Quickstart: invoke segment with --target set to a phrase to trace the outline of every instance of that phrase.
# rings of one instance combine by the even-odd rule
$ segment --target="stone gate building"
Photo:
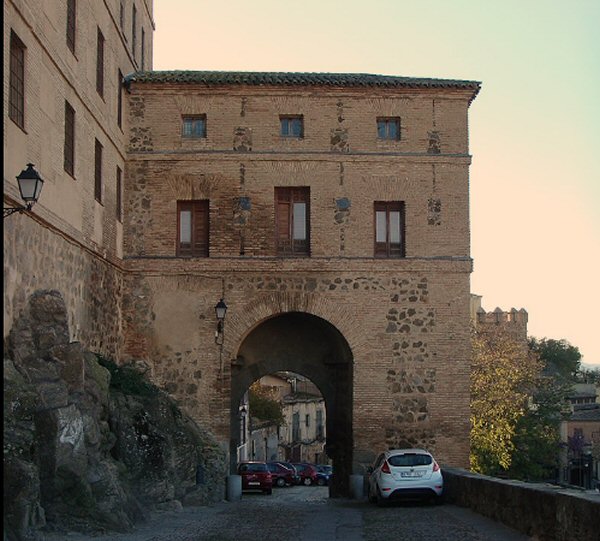
[[[114,88],[114,109],[96,103],[93,89],[77,98],[95,100],[90,112],[109,115],[95,124],[85,142],[87,154],[73,177],[54,156],[44,159],[44,145],[36,137],[37,123],[22,137],[5,114],[4,127],[16,135],[5,142],[5,152],[17,146],[20,159],[5,166],[5,201],[15,193],[8,185],[26,161],[36,161],[47,182],[34,216],[15,216],[5,234],[5,313],[9,326],[32,290],[43,286],[64,292],[78,340],[121,361],[146,359],[154,381],[174,396],[201,424],[212,429],[234,459],[239,435],[238,403],[253,380],[276,371],[290,370],[310,378],[321,390],[327,409],[327,449],[338,475],[332,492],[346,492],[348,473],[362,473],[378,451],[387,447],[421,446],[430,449],[442,463],[468,467],[469,441],[469,278],[472,267],[469,249],[469,191],[468,108],[481,87],[478,82],[353,74],[182,72],[145,72],[137,59],[124,85]],[[45,120],[61,142],[67,134],[55,102],[53,120]],[[221,298],[229,307],[223,325],[217,329],[214,307]],[[108,148],[110,162],[98,171],[98,145]],[[62,199],[77,179],[75,205],[65,205]],[[17,249],[19,237],[36,248],[36,254],[22,254]],[[105,22],[118,34],[116,2]],[[137,13],[144,12],[151,29],[151,3],[140,1]],[[98,189],[98,175],[116,179]],[[10,12],[7,32],[19,17]],[[145,38],[147,64],[152,40]]]

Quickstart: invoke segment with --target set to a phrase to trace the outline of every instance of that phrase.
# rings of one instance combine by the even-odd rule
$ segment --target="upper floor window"
[[[206,138],[206,115],[197,115],[195,116],[189,116],[183,117],[183,129],[182,133],[183,137],[196,138]]]
[[[25,103],[24,96],[24,73],[25,51],[25,45],[13,31],[11,31],[10,42],[10,51],[9,100],[9,118],[13,121],[22,129],[24,129],[24,107]]]
[[[405,207],[404,202],[374,202],[375,220],[375,257],[405,257],[404,225]]]
[[[75,53],[76,29],[76,0],[67,0],[67,15],[66,38],[66,42],[68,47],[74,55]]]
[[[396,117],[378,117],[377,120],[377,135],[378,139],[387,140],[400,140],[400,118]]]
[[[195,201],[177,201],[178,222],[177,225],[178,230],[177,239],[177,256],[188,257],[208,257],[209,253],[209,200],[197,200]]]
[[[124,33],[125,27],[125,16],[124,5],[122,1],[120,3],[119,19],[119,23],[121,31]]]
[[[121,168],[117,165],[116,172],[116,219],[120,222],[122,222],[122,172]]]
[[[117,100],[117,123],[119,128],[123,127],[122,126],[122,120],[123,88],[122,89],[123,76],[120,70],[118,70],[118,76],[117,93],[118,91]]]
[[[64,144],[64,169],[69,175],[74,176],[74,166],[75,134],[75,111],[68,101],[65,101],[65,113]]]
[[[95,178],[94,191],[95,199],[100,203],[102,203],[102,156],[103,148],[101,143],[96,139],[95,142],[95,169],[94,167],[95,174]]]
[[[105,39],[99,27],[97,33],[97,54],[96,77],[96,88],[99,95],[103,98],[104,86],[104,47]]]
[[[141,29],[141,63],[140,65],[142,70],[144,70],[145,64],[145,31],[143,27]]]
[[[304,134],[303,125],[303,116],[299,115],[293,116],[280,116],[280,135],[284,137],[289,137],[302,138]]]
[[[137,20],[136,22],[137,15],[137,11],[135,5],[133,5],[132,8],[132,52],[134,60],[135,62],[136,58],[136,39],[137,37],[136,32],[136,28]]]
[[[276,224],[276,250],[278,255],[292,255],[305,256],[310,254],[309,223],[309,204],[310,192],[308,187],[288,188],[275,188]]]

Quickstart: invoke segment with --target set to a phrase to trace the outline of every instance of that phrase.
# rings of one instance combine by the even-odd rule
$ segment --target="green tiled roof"
[[[469,89],[473,91],[473,98],[477,95],[482,84],[477,81],[407,77],[357,73],[325,73],[259,72],[192,71],[143,71],[129,74],[125,78],[127,85],[132,82],[145,83],[166,83],[199,84],[210,86],[230,85],[273,86],[310,86],[404,88],[446,88]]]

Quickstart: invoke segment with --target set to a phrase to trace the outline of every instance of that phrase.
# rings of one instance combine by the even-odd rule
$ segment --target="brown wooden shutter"
[[[277,253],[283,254],[287,254],[291,253],[291,222],[290,218],[291,210],[291,192],[289,188],[276,188],[276,247]]]
[[[209,216],[208,201],[197,201],[193,203],[192,224],[192,252],[194,256],[201,257],[208,257],[209,253]]]

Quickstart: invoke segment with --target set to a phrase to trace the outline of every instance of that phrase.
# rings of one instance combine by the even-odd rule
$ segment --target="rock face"
[[[5,344],[4,376],[4,527],[8,539],[23,540],[40,538],[39,529],[111,530],[127,531],[154,508],[206,503],[222,499],[226,472],[225,454],[213,437],[182,412],[171,398],[148,382],[137,367],[120,366],[84,350],[79,343],[70,342],[65,305],[57,291],[38,291],[32,295],[27,309],[15,323]]]

